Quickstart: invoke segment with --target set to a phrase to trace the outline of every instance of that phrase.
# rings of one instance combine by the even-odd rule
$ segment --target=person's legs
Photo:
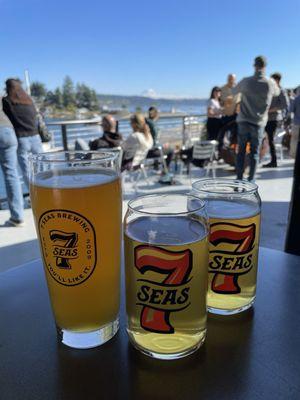
[[[24,181],[28,188],[29,188],[29,173],[28,154],[30,153],[31,149],[31,144],[30,137],[22,137],[18,138],[18,147],[17,151],[19,164],[22,172],[23,178]]]
[[[259,159],[259,151],[263,136],[264,132],[264,127],[261,127],[254,125],[251,124],[250,129],[250,168],[248,180],[250,181],[254,180],[255,175],[258,161]]]
[[[238,180],[242,180],[243,178],[245,159],[247,141],[249,136],[249,124],[244,122],[240,122],[242,123],[238,123],[237,139],[238,147],[238,151],[236,159],[236,166],[237,178]]]
[[[24,218],[23,202],[23,198],[20,180],[18,174],[17,149],[17,140],[14,133],[12,129],[8,128],[0,128],[0,160],[1,168],[3,172],[5,184],[7,195],[8,204],[10,211],[11,215],[11,219],[17,222],[22,222]]]
[[[85,140],[81,138],[77,139],[76,138],[75,145],[75,150],[88,151],[90,150],[90,147],[86,140]]]
[[[31,147],[30,152],[33,154],[37,154],[43,152],[43,149],[41,139],[39,135],[35,135],[30,137]]]
[[[277,121],[268,121],[267,126],[266,124],[265,131],[267,132],[269,145],[270,149],[271,158],[271,162],[267,164],[266,164],[262,167],[277,167],[277,163],[276,152],[274,142],[274,136],[277,126]]]

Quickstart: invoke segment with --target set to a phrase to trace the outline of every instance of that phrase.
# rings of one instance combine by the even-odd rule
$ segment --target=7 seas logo
[[[162,282],[144,279],[138,279],[137,304],[143,306],[140,317],[140,323],[142,328],[148,331],[169,334],[174,333],[174,328],[170,322],[170,313],[184,310],[190,305],[189,298],[189,294],[190,288],[189,283],[191,278],[189,278],[193,266],[192,253],[189,249],[177,252],[167,250],[154,246],[148,246],[140,245],[135,248],[135,266],[141,274],[146,274],[151,271],[155,272],[163,277]]]
[[[89,278],[93,272],[96,265],[97,258],[96,249],[96,238],[94,229],[90,221],[80,214],[69,210],[51,210],[41,215],[39,222],[39,232],[45,265],[49,273],[54,280],[59,283],[66,286],[73,286],[81,284]]]
[[[211,290],[216,293],[223,294],[235,294],[241,291],[238,281],[239,276],[247,273],[253,268],[256,226],[254,223],[246,226],[230,223],[224,223],[220,222],[211,224],[210,231],[210,252],[209,273],[214,273],[211,285]]]

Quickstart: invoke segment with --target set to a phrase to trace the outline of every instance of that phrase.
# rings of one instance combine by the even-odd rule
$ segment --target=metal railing
[[[53,131],[53,139],[54,143],[53,147],[63,147],[64,150],[68,150],[75,145],[70,143],[78,138],[88,139],[91,140],[101,136],[101,120],[92,120],[78,120],[56,121],[47,122],[47,125],[51,128],[55,126],[60,128],[60,133],[56,130]],[[197,133],[197,128],[200,129],[204,122],[206,115],[204,114],[195,114],[191,115],[185,114],[180,114],[174,115],[170,114],[160,116],[157,124],[161,134],[160,139],[163,144],[168,139],[176,137],[177,140],[183,140],[185,133]],[[126,138],[132,130],[130,126],[130,117],[122,117],[118,119],[118,131]]]

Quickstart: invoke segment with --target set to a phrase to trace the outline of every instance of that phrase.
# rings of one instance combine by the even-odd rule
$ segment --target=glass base
[[[87,349],[96,347],[101,345],[105,343],[111,339],[118,331],[119,327],[119,317],[116,320],[104,326],[98,330],[83,332],[76,332],[58,328],[58,338],[63,344],[72,348],[81,349]]]
[[[133,339],[131,334],[128,331],[130,341],[131,343],[134,347],[136,349],[142,353],[148,356],[156,359],[167,360],[173,360],[185,357],[190,355],[199,349],[204,342],[206,337],[206,330],[202,332],[202,334],[201,339],[193,346],[181,351],[172,353],[164,353],[151,350],[141,346]]]
[[[252,307],[255,301],[255,299],[254,298],[251,302],[241,307],[233,309],[221,309],[208,306],[207,309],[209,313],[220,315],[232,315],[240,313],[247,310],[251,307]]]

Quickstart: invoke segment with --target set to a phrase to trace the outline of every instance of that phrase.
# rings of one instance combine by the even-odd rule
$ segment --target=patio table
[[[100,347],[88,350],[77,350],[58,344],[45,281],[41,260],[36,260],[0,274],[0,399],[6,400],[107,399],[167,399],[229,399],[233,400],[278,399],[291,400],[300,398],[300,257],[261,247],[260,252],[257,298],[254,308],[238,315],[229,317],[209,315],[207,338],[201,349],[189,357],[173,361],[156,360],[139,353],[129,344],[125,330],[124,293],[123,287],[120,331],[112,340]]]

